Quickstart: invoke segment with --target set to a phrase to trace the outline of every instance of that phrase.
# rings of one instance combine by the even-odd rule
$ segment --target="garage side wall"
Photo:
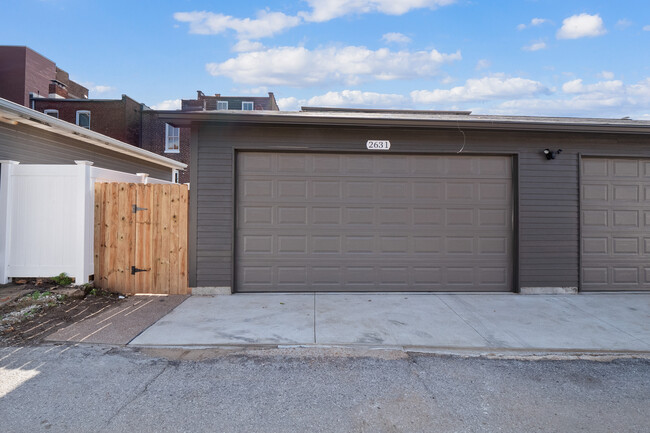
[[[281,125],[223,124],[205,122],[196,127],[192,146],[193,163],[198,169],[192,172],[190,220],[197,223],[190,233],[190,286],[218,288],[223,292],[233,289],[234,223],[234,156],[237,150],[247,150],[312,152],[367,153],[366,140],[391,140],[391,153],[456,154],[493,155],[512,155],[516,165],[514,182],[516,202],[514,209],[514,289],[537,287],[579,287],[579,154],[650,156],[646,137],[580,133],[492,131],[416,128],[382,128]],[[542,152],[546,148],[564,151],[554,160],[547,160]]]

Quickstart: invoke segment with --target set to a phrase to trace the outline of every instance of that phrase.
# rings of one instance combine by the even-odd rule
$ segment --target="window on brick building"
[[[217,110],[228,110],[228,101],[217,101]]]
[[[165,152],[170,153],[178,153],[180,148],[180,129],[172,126],[171,124],[166,124],[165,131]]]
[[[47,109],[43,111],[45,114],[53,117],[58,119],[59,117],[59,111],[55,109]]]
[[[90,111],[84,110],[80,110],[76,112],[76,124],[84,128],[89,129],[90,129],[91,113]]]
[[[242,110],[246,111],[250,111],[254,110],[254,103],[250,101],[246,101],[242,102]]]

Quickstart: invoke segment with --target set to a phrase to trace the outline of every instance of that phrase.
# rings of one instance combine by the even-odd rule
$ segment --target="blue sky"
[[[446,109],[472,110],[476,114],[538,115],[650,119],[650,3],[646,0],[625,1],[597,0],[582,1],[530,0],[509,1],[465,0],[395,0],[213,1],[188,0],[176,1],[0,0],[4,23],[0,30],[0,45],[26,45],[54,61],[74,79],[88,86],[92,98],[118,98],[122,93],[156,108],[176,108],[182,98],[195,98],[196,90],[227,95],[256,95],[274,92],[282,110],[297,110],[302,105],[383,108]]]

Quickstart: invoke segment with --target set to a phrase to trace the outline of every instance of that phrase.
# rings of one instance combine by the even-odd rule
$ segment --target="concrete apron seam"
[[[473,326],[463,317],[457,312],[441,297],[437,295],[435,296],[450,310],[458,317],[468,326],[475,331],[477,335],[478,335],[488,344],[490,344],[490,341],[484,336]]]
[[[316,319],[316,297],[317,295],[315,291],[313,294],[313,343],[316,344],[317,342],[317,332],[316,328],[317,324]]]
[[[191,298],[189,296],[179,304],[169,311],[163,316],[150,325],[143,329],[123,346],[127,346],[130,345],[132,341],[133,341],[146,331],[157,323],[165,317],[170,314],[189,299]]]
[[[564,297],[560,297],[561,301],[567,304],[585,314],[607,325],[628,336],[634,340],[632,341],[640,341],[645,344],[645,341],[638,337],[629,333],[623,329],[620,328],[614,324],[602,319],[600,316],[593,314],[589,312],[572,302],[568,299]]]

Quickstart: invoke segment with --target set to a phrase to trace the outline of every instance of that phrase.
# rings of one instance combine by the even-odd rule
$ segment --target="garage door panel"
[[[331,291],[420,290],[506,291],[512,288],[512,191],[510,175],[510,157],[373,155],[327,155],[323,154],[239,153],[237,157],[237,186],[236,284],[239,291]]]
[[[582,212],[582,289],[599,291],[608,290],[650,290],[650,280],[645,268],[650,261],[650,247],[647,234],[650,221],[650,201],[646,200],[650,186],[650,179],[647,175],[650,161],[633,159],[582,158],[581,208]]]

